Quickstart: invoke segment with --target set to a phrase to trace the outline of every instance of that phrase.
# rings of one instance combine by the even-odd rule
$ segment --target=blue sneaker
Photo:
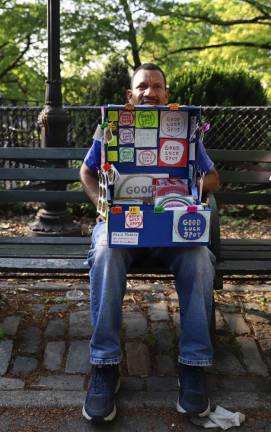
[[[84,405],[82,409],[82,414],[88,421],[92,420],[96,422],[112,421],[116,415],[116,407],[114,398],[114,394],[118,391],[120,385],[119,374],[119,369],[118,365],[102,366],[96,366],[92,366],[91,380]]]
[[[205,372],[203,368],[194,366],[188,366],[183,364],[179,364],[179,383],[180,387],[179,392],[179,396],[177,402],[177,411],[184,414],[198,415],[200,417],[204,417],[209,415],[210,411],[210,401],[208,397],[206,382]]]

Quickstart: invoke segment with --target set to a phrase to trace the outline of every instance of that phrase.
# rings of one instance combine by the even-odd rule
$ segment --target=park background
[[[270,113],[271,85],[271,8],[269,0],[163,1],[112,0],[106,1],[66,0],[61,2],[60,26],[61,38],[61,69],[63,104],[69,112],[71,121],[68,129],[67,146],[88,147],[99,116],[99,110],[90,110],[90,106],[111,103],[124,103],[125,91],[129,86],[129,76],[135,68],[144,62],[154,62],[165,70],[171,93],[170,102],[189,103],[204,106],[203,114],[211,124],[211,129],[205,140],[207,148],[258,149],[268,150],[271,146]],[[0,141],[2,146],[40,146],[41,136],[37,118],[44,104],[45,83],[47,76],[47,2],[43,0],[0,0],[0,105],[5,108],[1,113]],[[226,235],[246,235],[248,229],[252,236],[269,236],[268,209],[262,206],[229,206],[220,211]],[[34,216],[37,208],[22,204],[0,209],[3,217],[1,224],[3,236],[13,230],[25,233],[27,224],[24,219],[13,225],[9,217],[31,212]],[[93,216],[95,212],[91,205],[74,205],[69,207],[74,217]],[[237,234],[231,232],[232,226],[237,230]],[[249,148],[246,142],[249,135]]]

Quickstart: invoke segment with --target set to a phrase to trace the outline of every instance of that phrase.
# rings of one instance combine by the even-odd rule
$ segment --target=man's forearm
[[[98,179],[95,173],[91,171],[83,164],[80,170],[80,176],[81,182],[85,191],[85,192],[93,204],[97,207],[98,203],[99,192]]]
[[[219,176],[216,170],[214,169],[204,176],[203,189],[204,192],[213,192],[217,190],[220,186],[220,181]]]

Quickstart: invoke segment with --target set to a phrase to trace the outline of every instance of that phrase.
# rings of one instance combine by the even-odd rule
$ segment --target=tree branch
[[[11,64],[0,73],[0,79],[1,79],[11,70],[17,66],[22,58],[28,50],[31,44],[31,36],[29,33],[26,37],[27,41],[26,45],[24,49]]]
[[[206,22],[213,25],[225,26],[229,26],[249,24],[271,25],[271,15],[267,15],[267,14],[257,16],[250,19],[241,19],[227,20],[223,20],[218,18],[214,18],[207,15],[199,15],[184,13],[180,13],[176,12],[171,15],[173,16],[187,20],[189,17],[189,20],[195,22],[195,21],[200,22]]]
[[[270,14],[271,10],[271,7],[269,7],[260,3],[260,2],[253,0],[242,0],[243,2],[251,5],[252,6],[264,15],[266,15]]]
[[[226,43],[208,45],[202,46],[197,46],[185,47],[181,48],[171,51],[164,55],[160,58],[155,57],[156,62],[157,61],[161,61],[166,58],[167,58],[172,55],[187,51],[199,51],[207,49],[213,49],[231,46],[240,46],[254,48],[262,49],[271,50],[271,43],[263,44],[259,44],[251,42],[224,42]]]
[[[136,31],[134,25],[132,14],[128,4],[127,0],[120,0],[120,4],[122,5],[128,25],[129,29],[128,35],[128,39],[132,49],[133,60],[134,62],[134,68],[136,68],[141,64],[139,54],[139,50],[137,42],[137,36]]]

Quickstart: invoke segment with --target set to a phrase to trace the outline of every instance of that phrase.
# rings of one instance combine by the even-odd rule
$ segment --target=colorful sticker
[[[148,111],[143,110],[141,111],[136,111],[136,127],[139,128],[157,128],[158,126],[158,111],[152,111],[154,110]]]
[[[97,210],[102,216],[106,218],[107,214],[108,206],[107,194],[108,188],[108,179],[107,174],[101,171],[100,170],[98,174],[99,184],[99,192],[98,199]]]
[[[107,153],[107,157],[109,162],[117,162],[118,160],[118,152],[114,150],[115,151],[110,151],[110,149]]]
[[[139,234],[136,232],[112,232],[111,235],[111,244],[114,245],[138,245],[138,240]]]
[[[122,163],[129,163],[134,162],[134,148],[128,147],[121,147],[119,150],[119,162]]]
[[[141,210],[140,212],[135,214],[128,211],[126,211],[125,214],[125,228],[128,229],[142,229],[143,227],[143,213]]]
[[[157,164],[157,150],[149,150],[145,149],[147,150],[136,150],[136,165],[139,166],[156,166]]]
[[[118,142],[117,144],[117,136],[112,136],[111,140],[107,142],[108,147],[113,147],[117,146]]]
[[[188,112],[174,111],[162,111],[160,115],[160,137],[183,138],[187,138],[188,116]]]
[[[157,147],[157,130],[155,129],[136,129],[135,132],[135,147]]]
[[[187,163],[188,144],[187,140],[160,139],[159,166],[180,167],[186,167]]]
[[[121,145],[130,144],[134,144],[134,129],[132,128],[120,128],[119,131],[119,144]]]
[[[108,121],[111,122],[111,121],[116,122],[118,121],[118,111],[108,111]]]
[[[191,116],[190,119],[190,139],[191,141],[194,137],[197,129],[197,117],[193,116]]]
[[[135,126],[135,112],[133,111],[120,111],[119,114],[119,126]]]
[[[172,238],[173,242],[208,242],[209,238],[209,230],[210,212],[206,211],[202,212],[189,213],[182,211],[174,211],[173,224],[173,234]]]

